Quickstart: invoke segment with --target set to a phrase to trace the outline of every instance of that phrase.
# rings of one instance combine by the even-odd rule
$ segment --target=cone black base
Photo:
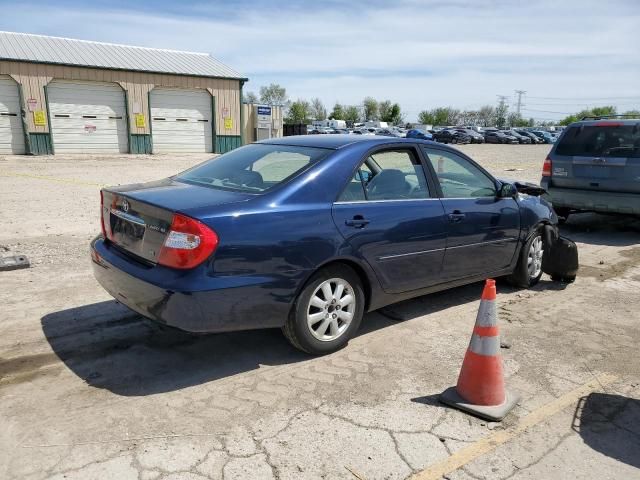
[[[495,406],[485,406],[470,404],[459,395],[455,387],[450,387],[440,395],[439,400],[445,404],[484,419],[497,422],[502,420],[513,408],[521,397],[506,390],[505,401],[503,404]]]

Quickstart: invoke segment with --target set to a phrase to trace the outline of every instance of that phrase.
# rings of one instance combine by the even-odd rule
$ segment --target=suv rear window
[[[573,126],[564,134],[556,148],[555,154],[566,156],[605,157],[616,158],[614,157],[640,158],[640,127],[636,125],[623,125],[601,126],[591,125],[593,126]]]

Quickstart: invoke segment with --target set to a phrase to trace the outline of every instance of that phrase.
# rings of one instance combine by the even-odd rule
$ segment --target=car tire
[[[361,281],[357,274],[349,267],[344,265],[334,265],[316,272],[308,281],[298,296],[287,321],[282,329],[285,336],[294,347],[304,352],[314,355],[323,355],[342,349],[358,330],[364,313],[365,297]]]
[[[558,217],[558,220],[560,224],[565,224],[568,219],[570,215],[571,211],[569,208],[565,208],[561,207],[560,208],[556,208],[554,209]]]
[[[542,275],[542,259],[544,251],[544,245],[543,228],[539,226],[529,238],[520,252],[518,262],[513,273],[506,278],[511,285],[521,288],[530,288],[538,283]]]

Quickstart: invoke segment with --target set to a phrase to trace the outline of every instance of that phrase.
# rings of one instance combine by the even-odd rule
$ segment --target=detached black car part
[[[551,280],[567,283],[572,283],[576,278],[579,267],[579,262],[577,245],[571,240],[565,237],[558,236],[555,230],[551,227],[545,227],[545,247],[543,256],[542,267],[543,272],[551,276]]]

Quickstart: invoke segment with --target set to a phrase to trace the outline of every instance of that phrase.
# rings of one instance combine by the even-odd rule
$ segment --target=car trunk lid
[[[248,200],[252,195],[194,185],[169,179],[159,181],[102,189],[102,219],[108,239],[120,249],[142,261],[153,264],[157,263],[160,251],[170,230],[173,217],[176,212],[187,213],[203,207],[211,207]]]

